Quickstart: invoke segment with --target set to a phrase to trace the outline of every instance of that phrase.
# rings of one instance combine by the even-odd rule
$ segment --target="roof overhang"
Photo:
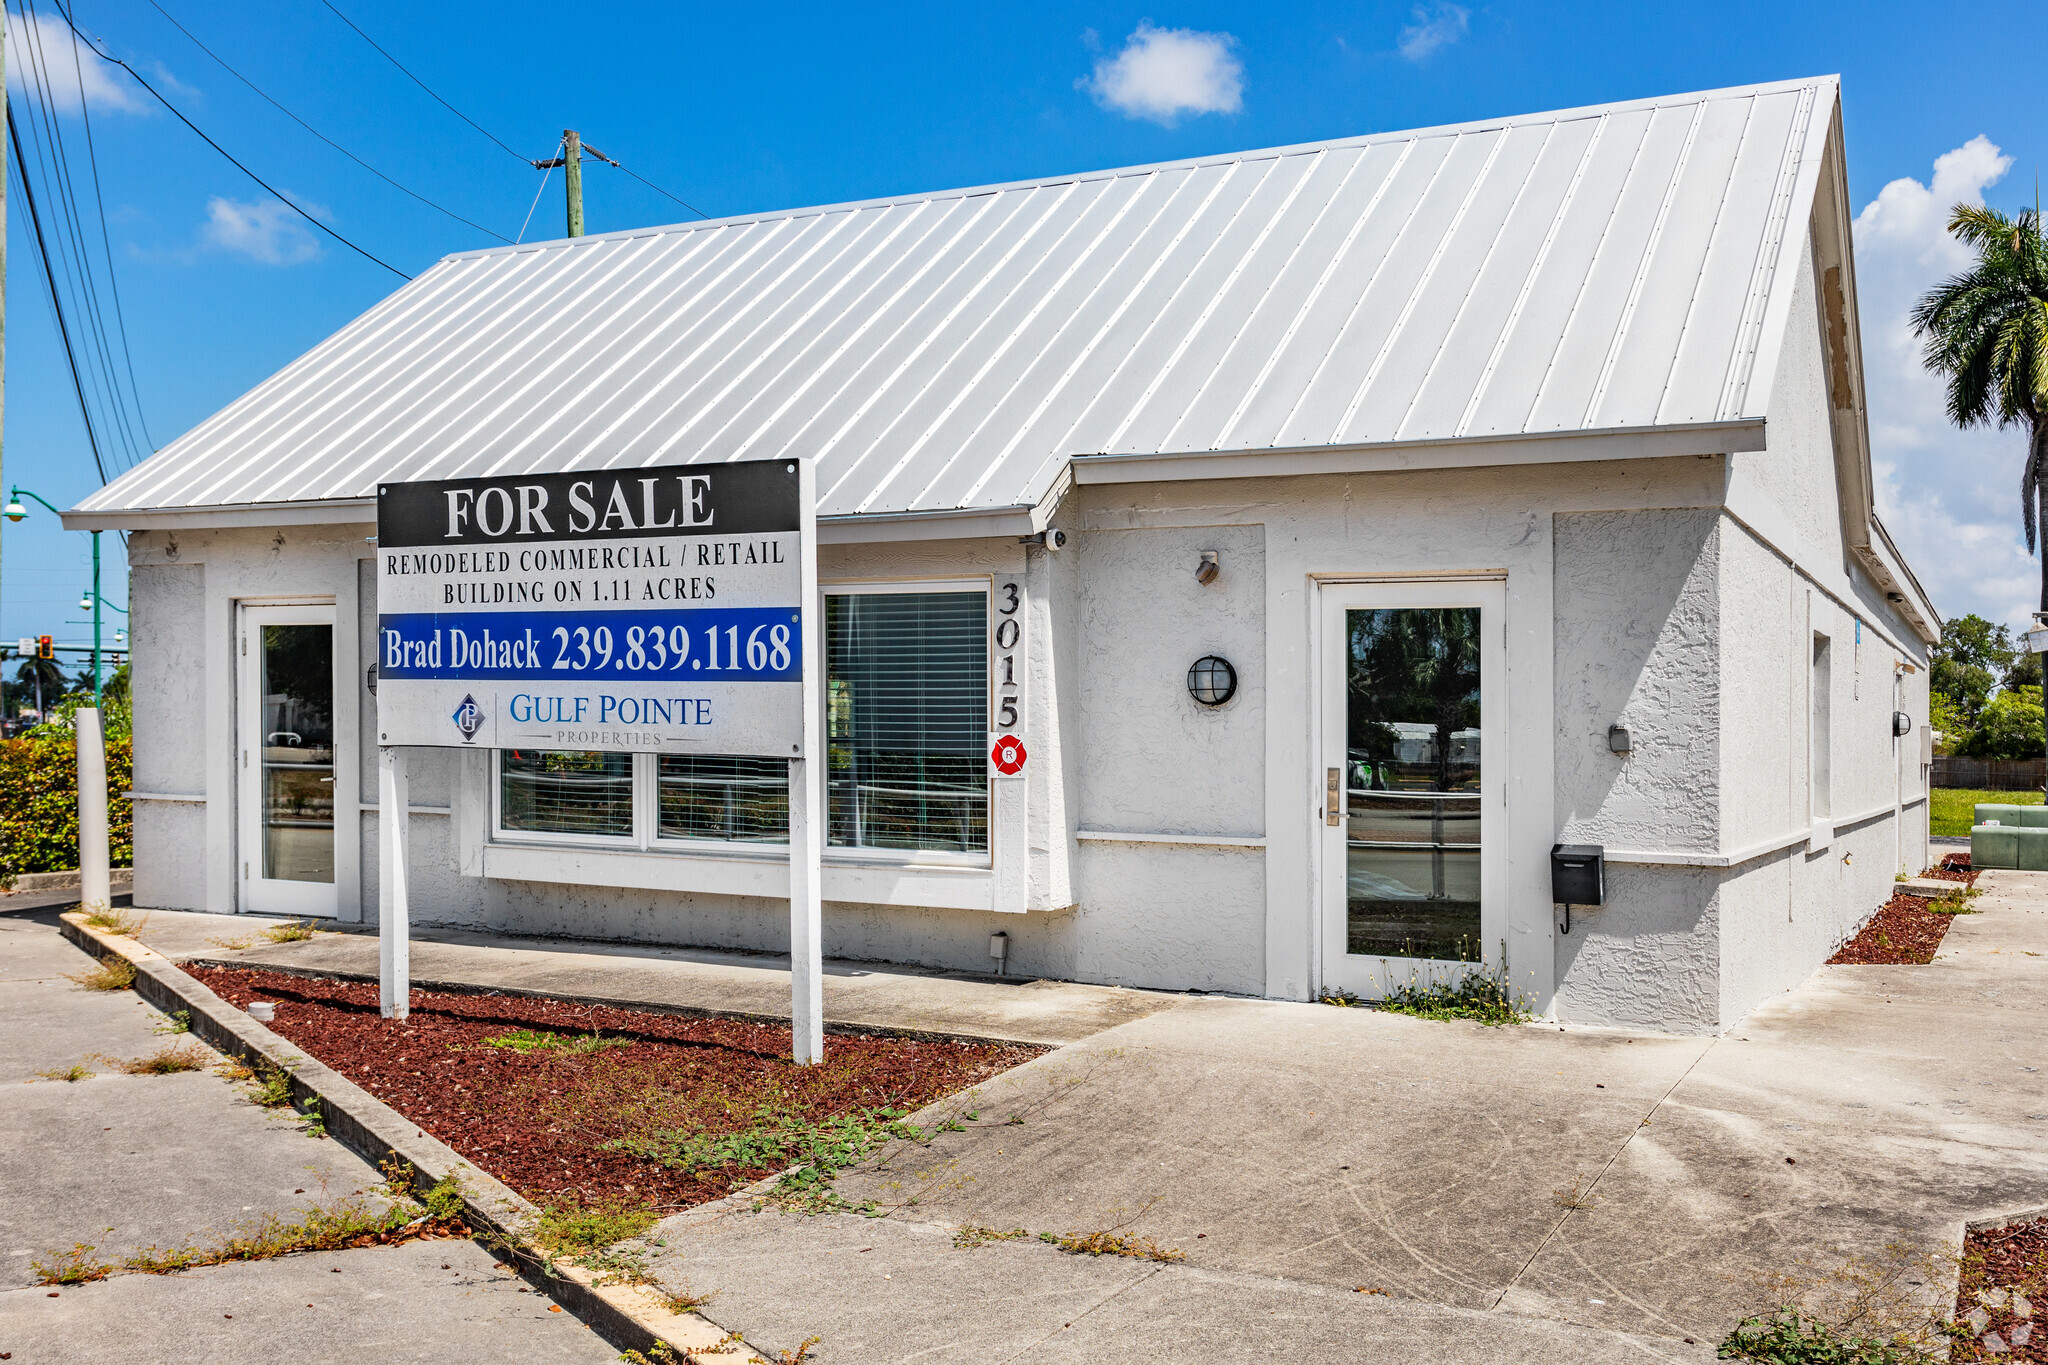
[[[1076,455],[1037,505],[821,517],[818,535],[822,544],[1028,536],[1043,531],[1071,485],[1405,471],[1720,454],[1765,448],[1763,419],[1698,424],[1325,447]],[[61,514],[67,530],[120,530],[262,528],[296,525],[371,525],[376,521],[376,498],[350,498],[89,511],[75,508]]]

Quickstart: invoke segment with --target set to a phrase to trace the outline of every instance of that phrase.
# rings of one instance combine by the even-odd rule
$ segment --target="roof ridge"
[[[474,249],[446,254],[437,264],[538,251],[572,249],[582,245],[769,222],[864,209],[908,205],[1113,178],[1358,147],[1600,117],[1625,112],[1840,85],[1838,73],[1770,82],[1766,82],[1405,129],[1396,129],[1269,147],[1243,149],[1149,163],[1093,169],[990,183],[787,208],[680,223],[651,225],[577,237]]]

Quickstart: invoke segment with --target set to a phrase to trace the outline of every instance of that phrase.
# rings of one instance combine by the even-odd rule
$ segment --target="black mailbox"
[[[1551,852],[1553,902],[1568,906],[1601,906],[1604,898],[1604,850],[1602,846],[1555,844]]]

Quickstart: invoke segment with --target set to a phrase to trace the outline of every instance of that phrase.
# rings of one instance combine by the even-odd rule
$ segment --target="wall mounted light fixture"
[[[1194,662],[1188,670],[1187,685],[1190,695],[1201,704],[1211,707],[1220,707],[1232,699],[1237,687],[1237,675],[1233,665],[1224,658],[1214,655],[1205,655]]]

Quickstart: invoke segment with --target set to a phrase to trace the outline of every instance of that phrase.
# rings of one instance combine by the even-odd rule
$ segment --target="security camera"
[[[1067,533],[1057,527],[1047,528],[1044,534],[1044,544],[1047,550],[1055,552],[1061,549],[1067,544],[1068,538]]]

